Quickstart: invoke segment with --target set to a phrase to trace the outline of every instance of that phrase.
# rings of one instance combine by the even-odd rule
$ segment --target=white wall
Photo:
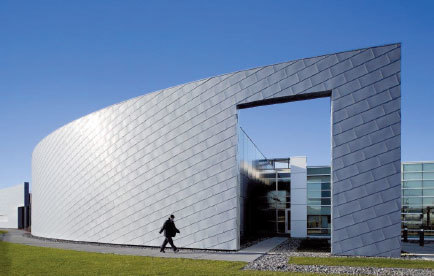
[[[394,44],[327,55],[256,68],[218,76],[162,90],[123,102],[82,117],[50,134],[37,145],[32,155],[32,233],[38,236],[85,241],[132,244],[160,245],[162,239],[157,230],[170,213],[174,212],[182,234],[176,239],[180,247],[239,249],[238,173],[236,157],[237,133],[237,109],[289,99],[300,100],[301,95],[324,97],[331,92],[333,125],[332,130],[332,194],[332,253],[341,255],[400,256],[400,246],[400,44]],[[361,191],[358,198],[353,196],[356,188]],[[377,182],[381,183],[382,191],[376,190]],[[377,236],[380,232],[381,241],[373,242]],[[383,213],[387,206],[389,213]],[[394,206],[389,208],[390,200]]]
[[[290,157],[291,181],[291,237],[307,237],[307,168],[306,166],[307,162],[307,158],[304,156],[300,157]]]
[[[0,228],[18,228],[18,207],[24,206],[24,184],[20,184],[18,185],[2,189],[0,189]]]
[[[36,236],[69,240],[122,244],[160,246],[164,238],[157,232],[171,213],[175,215],[175,222],[181,233],[175,237],[175,244],[180,247],[235,250],[239,248],[238,207],[238,191],[236,153],[237,138],[236,129],[236,109],[234,96],[225,99],[227,85],[218,85],[229,76],[221,76],[181,85],[135,98],[103,109],[69,123],[46,137],[36,146],[32,158],[32,234]],[[246,76],[245,71],[233,75]]]

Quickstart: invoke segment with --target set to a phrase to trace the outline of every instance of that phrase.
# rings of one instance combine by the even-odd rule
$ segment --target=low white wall
[[[25,184],[20,184],[18,185],[2,189],[0,189],[0,228],[18,228],[18,207],[24,206],[24,190]]]
[[[307,237],[307,164],[307,158],[304,156],[300,157],[290,157],[291,179],[291,237]]]

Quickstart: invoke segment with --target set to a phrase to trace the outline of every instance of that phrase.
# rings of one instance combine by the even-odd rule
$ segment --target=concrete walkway
[[[170,248],[167,248],[166,253],[160,253],[158,248],[134,246],[111,245],[103,244],[80,243],[56,241],[34,238],[26,234],[27,232],[21,230],[9,229],[0,229],[1,230],[9,231],[0,239],[6,242],[35,246],[55,248],[80,251],[117,254],[122,255],[147,256],[154,257],[181,258],[215,260],[252,262],[253,261],[282,243],[286,240],[286,238],[276,237],[271,238],[258,243],[252,246],[236,252],[215,252],[203,250],[182,249],[177,253],[173,253]]]

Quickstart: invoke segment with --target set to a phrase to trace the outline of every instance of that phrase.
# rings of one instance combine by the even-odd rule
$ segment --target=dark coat
[[[176,233],[180,233],[180,232],[176,227],[173,221],[169,219],[164,223],[164,224],[159,232],[160,234],[164,231],[165,238],[166,237],[175,237]]]

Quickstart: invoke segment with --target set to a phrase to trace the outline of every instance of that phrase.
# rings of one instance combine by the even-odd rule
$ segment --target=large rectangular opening
[[[330,162],[331,158],[330,127],[330,91],[318,94],[280,98],[268,101],[261,101],[238,106],[238,153],[240,196],[240,234],[242,241],[253,237],[284,235],[295,237],[330,237],[331,231],[331,175]]]

